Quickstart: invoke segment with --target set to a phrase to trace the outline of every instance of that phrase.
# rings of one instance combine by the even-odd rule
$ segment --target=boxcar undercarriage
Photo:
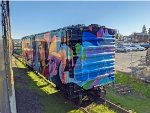
[[[72,102],[78,106],[83,106],[85,100],[86,104],[88,104],[88,102],[99,101],[103,102],[105,98],[106,94],[106,90],[105,86],[96,86],[90,89],[86,90],[85,90],[81,87],[74,83],[62,84],[61,80],[60,80],[59,76],[56,76],[55,80],[58,82],[55,83],[56,87],[55,88],[60,91],[60,92],[64,97]],[[38,75],[39,73],[39,72],[35,70],[30,66],[26,64],[27,67]],[[49,78],[46,78],[46,79],[50,81]],[[104,99],[101,99],[102,98]]]

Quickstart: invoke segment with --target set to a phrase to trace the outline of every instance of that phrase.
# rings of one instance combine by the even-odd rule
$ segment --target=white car
[[[139,45],[135,45],[135,47],[138,49],[136,50],[143,51],[147,49]]]
[[[116,47],[116,51],[119,52],[129,52],[130,50],[131,49],[125,46],[118,46],[120,47]]]
[[[136,46],[135,45],[131,45],[130,48],[132,51],[137,51],[138,50]]]
[[[129,51],[133,51],[131,50],[133,49],[128,46],[124,46],[125,50],[129,52]]]

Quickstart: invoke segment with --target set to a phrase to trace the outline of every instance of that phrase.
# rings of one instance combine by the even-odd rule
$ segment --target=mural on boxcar
[[[33,68],[38,71],[42,74],[44,75],[44,73],[47,74],[44,72],[46,67],[48,55],[48,50],[49,40],[47,36],[49,33],[44,33],[46,34],[40,34],[35,36],[35,40],[34,38],[32,44],[33,42]]]
[[[26,64],[27,64],[32,67],[33,61],[33,54],[32,41],[32,37],[34,36],[27,36],[29,37],[24,37],[23,41],[22,42],[22,51],[23,49],[22,54],[23,55],[26,62]]]
[[[57,84],[58,78],[57,76],[59,76],[59,74],[63,75],[59,77],[61,78],[59,79],[61,79],[63,83],[65,82],[63,77],[64,77],[64,73],[65,75],[64,71],[66,64],[66,51],[67,50],[63,49],[63,45],[61,45],[61,36],[51,35],[51,40],[49,46],[49,51],[48,62],[49,60],[48,64],[49,74],[49,79],[53,81],[53,82]],[[60,74],[59,72],[60,65],[62,65],[61,68],[61,73]]]
[[[74,75],[75,79],[72,81],[74,82],[86,89],[89,89],[96,85],[108,83],[106,82],[111,82],[115,79],[111,76],[113,76],[114,68],[114,63],[113,59],[114,55],[113,54],[109,54],[110,52],[114,52],[114,46],[109,46],[107,45],[111,45],[114,43],[113,40],[114,40],[112,36],[110,36],[114,34],[114,31],[110,29],[105,29],[101,28],[97,31],[92,31],[92,29],[90,26],[90,31],[86,31],[82,33],[82,44],[81,46],[78,42],[75,46],[76,48],[76,53],[74,53],[79,55],[79,57],[73,60],[76,60],[74,66]],[[112,59],[111,63],[108,64],[108,60],[105,64],[106,65],[101,65],[105,62],[98,63],[100,64],[94,62],[105,60],[103,59],[107,60]],[[102,53],[106,53],[107,51],[107,54],[99,54]],[[108,69],[104,67],[109,67]],[[103,80],[103,82],[101,78],[105,79]],[[106,41],[108,38],[109,41],[107,41]],[[104,43],[105,41],[108,42],[106,43]],[[91,63],[95,63],[95,65],[93,64]],[[78,82],[76,81],[80,81],[80,83]],[[110,43],[113,43],[111,44],[107,44]],[[105,45],[104,46],[104,47],[101,46]],[[79,63],[83,62],[82,63],[82,64]],[[92,49],[89,48],[91,47]],[[99,68],[102,67],[101,69]],[[105,46],[106,44],[106,48]],[[90,65],[92,66],[89,66]],[[111,66],[113,67],[110,67]],[[95,71],[96,70],[98,71]]]
[[[39,69],[40,73],[44,74],[43,70],[45,69],[45,64],[46,66],[45,61],[45,42],[43,41],[39,41],[38,44],[38,60],[40,64],[40,71]]]
[[[23,53],[27,64],[30,65],[30,61],[31,57],[30,52],[30,42],[29,37],[26,37],[24,43],[24,48],[23,46],[24,50],[24,53]]]
[[[62,30],[52,31],[50,32],[37,35],[35,39],[34,38],[32,43],[33,49],[33,65],[34,69],[40,71],[45,77],[49,79],[56,84],[60,84],[59,83],[61,79],[62,84],[63,83],[70,83],[72,82],[84,88],[85,89],[89,89],[96,85],[104,85],[110,82],[114,81],[114,40],[113,35],[116,34],[114,30],[101,27],[95,27],[89,26],[89,29],[83,30],[85,29],[72,29],[72,34],[70,34],[71,38],[67,37],[66,36],[66,30]],[[58,78],[60,77],[60,80]]]
[[[106,72],[106,69],[99,69],[97,72],[92,72],[91,74],[90,71],[91,71],[98,68],[98,67],[94,67],[94,65],[93,64],[91,70],[89,71],[89,69],[86,68],[86,67],[84,67],[84,64],[87,64],[98,60],[99,61],[104,59],[113,59],[113,55],[99,56],[97,59],[92,59],[88,59],[88,57],[92,56],[98,53],[104,53],[104,52],[113,52],[114,51],[114,47],[109,46],[102,49],[101,48],[95,48],[95,50],[93,50],[92,51],[88,48],[87,50],[86,47],[89,47],[92,46],[98,47],[101,46],[103,44],[104,45],[113,45],[110,42],[112,42],[112,41],[107,41],[104,39],[104,35],[106,39],[108,35],[108,38],[110,38],[110,40],[113,40],[113,37],[110,35],[114,33],[114,31],[109,29],[109,30],[101,28],[98,31],[94,31],[92,32],[92,29],[89,30],[89,31],[83,32],[81,31],[82,34],[82,37],[78,37],[78,38],[80,41],[76,41],[73,38],[77,38],[77,37],[73,37],[69,40],[71,44],[71,46],[66,45],[66,43],[63,43],[64,44],[58,45],[58,40],[57,39],[61,37],[56,37],[56,35],[53,35],[51,39],[51,42],[49,47],[49,57],[48,57],[49,63],[48,63],[49,71],[48,70],[50,78],[54,83],[58,81],[55,81],[55,78],[56,76],[60,76],[60,78],[63,83],[75,82],[74,83],[77,83],[78,85],[83,86],[86,89],[93,87],[94,85],[97,85],[101,83],[105,84],[105,83],[107,81],[106,79],[110,79],[107,77],[108,75],[102,77],[106,80],[104,80],[102,82],[101,77],[98,77],[99,75],[105,75],[106,73],[109,74],[110,76],[113,76],[111,74],[113,74],[114,68],[113,66],[114,65],[114,62],[112,60],[111,63],[108,64],[113,67],[108,68],[107,70],[111,70]],[[68,68],[68,64],[72,67]],[[80,35],[81,36],[81,34],[78,32],[78,35]],[[74,41],[74,43],[70,41]],[[111,79],[113,81],[114,78]],[[107,43],[104,43],[104,41]],[[90,61],[92,59],[93,61]],[[102,66],[101,64],[98,64]],[[61,38],[63,38],[62,36]],[[71,76],[73,76],[72,78]],[[97,77],[97,79],[95,79]],[[60,47],[60,48],[57,48]],[[81,64],[82,61],[82,64]]]

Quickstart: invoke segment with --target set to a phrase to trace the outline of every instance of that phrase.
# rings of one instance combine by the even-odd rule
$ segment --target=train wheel
[[[82,93],[79,93],[78,96],[78,101],[77,105],[80,106],[81,106],[83,97]]]
[[[36,70],[34,70],[35,73],[38,77],[38,71]]]
[[[51,75],[51,73],[49,71],[48,74],[47,79],[55,84],[57,86],[55,87],[57,90],[61,90],[62,88],[62,83],[60,79],[59,72],[59,71],[58,69],[57,75]],[[60,64],[58,67],[59,70],[60,66]]]
[[[102,98],[106,98],[106,90],[104,86],[101,92],[102,96]]]
[[[106,91],[105,87],[101,87],[100,90],[101,90],[100,93],[100,98],[104,99],[102,101],[104,104],[106,101]]]
[[[42,69],[43,68],[39,67],[38,72],[41,73],[42,73]]]
[[[25,65],[28,69],[28,64],[26,64]]]
[[[60,87],[56,86],[55,88],[56,90],[60,90]]]
[[[100,102],[104,103],[105,101],[106,95],[106,91],[104,87],[97,87],[94,91],[94,97],[95,95],[94,100],[99,102],[102,103]]]

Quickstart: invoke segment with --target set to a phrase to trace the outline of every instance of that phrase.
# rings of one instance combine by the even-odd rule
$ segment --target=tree
[[[149,27],[148,34],[150,34],[150,29]]]
[[[119,32],[118,30],[115,36],[116,39],[120,38],[119,37]]]
[[[119,35],[120,34],[116,33],[115,38],[118,39]]]
[[[142,33],[147,33],[146,26],[144,25],[143,24]]]

